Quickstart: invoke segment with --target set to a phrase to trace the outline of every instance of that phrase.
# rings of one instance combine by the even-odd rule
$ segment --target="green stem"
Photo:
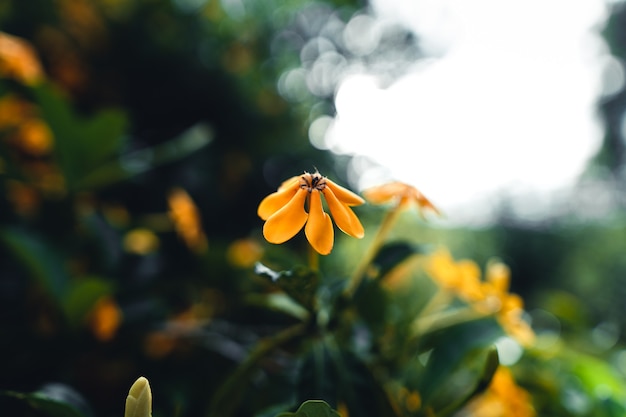
[[[258,362],[277,347],[303,334],[309,325],[308,321],[290,327],[272,336],[267,337],[258,341],[256,345],[247,357],[219,388],[213,396],[208,414],[209,417],[226,417],[232,414],[240,399],[243,391],[242,386],[246,384],[250,375],[255,369]]]
[[[311,270],[316,272],[319,271],[319,255],[317,251],[312,247],[314,246],[309,245],[308,258],[309,262],[309,266]]]
[[[401,208],[399,204],[397,206],[388,211],[382,222],[367,251],[363,257],[352,275],[348,284],[344,290],[344,295],[351,297],[359,285],[372,261],[384,243],[396,222],[401,212]]]

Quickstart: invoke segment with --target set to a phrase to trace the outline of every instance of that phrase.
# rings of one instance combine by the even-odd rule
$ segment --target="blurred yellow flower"
[[[334,233],[333,226],[330,216],[324,211],[321,196],[323,194],[331,214],[338,228],[348,235],[358,238],[364,237],[364,230],[359,220],[350,207],[363,204],[364,200],[352,192],[338,185],[317,172],[313,174],[306,172],[302,175],[293,177],[283,182],[276,192],[271,194],[262,200],[258,208],[258,214],[265,222],[263,229],[264,236],[270,243],[281,244],[295,236],[304,226],[307,239],[315,251],[323,255],[330,254],[334,243]]]
[[[178,187],[171,190],[168,196],[169,210],[169,216],[173,223],[176,231],[190,249],[198,253],[202,252],[206,249],[208,245],[206,237],[202,229],[200,214],[195,204],[187,192],[183,189]]]
[[[441,214],[439,210],[418,190],[413,186],[397,181],[378,186],[372,187],[363,191],[363,194],[366,200],[373,204],[381,204],[394,203],[400,208],[405,208],[415,204],[419,208],[421,213],[423,209],[427,209],[431,210],[437,214]]]
[[[256,262],[260,260],[263,253],[263,248],[257,241],[247,238],[236,240],[229,245],[226,255],[227,259],[231,265],[242,268],[251,268]]]
[[[25,120],[31,118],[35,112],[32,104],[12,94],[8,94],[0,97],[0,130],[10,129],[15,127]]]
[[[455,261],[447,250],[441,249],[432,254],[429,258],[426,267],[427,273],[443,288],[456,294],[463,299],[469,302],[480,300],[484,298],[481,286],[481,273],[477,264],[470,260]]]
[[[53,136],[51,130],[45,122],[39,119],[31,118],[33,119],[24,120],[19,126],[14,138],[16,145],[25,152],[34,156],[43,156],[47,154],[51,151],[53,144]]]
[[[107,296],[99,299],[92,309],[89,318],[89,325],[91,330],[96,338],[101,341],[109,341],[114,337],[122,321],[123,316],[121,310],[117,304],[112,298]]]
[[[145,255],[155,251],[159,245],[159,237],[151,230],[143,228],[137,228],[132,230],[131,230],[124,235],[123,242],[123,247],[127,252],[139,255]]]
[[[34,48],[26,41],[22,39],[0,31],[0,76],[13,78],[27,85],[33,85],[43,79],[43,72],[39,60],[36,55]]]
[[[525,390],[517,385],[509,368],[500,365],[494,375],[490,385],[486,391],[478,397],[470,402],[459,415],[470,417],[535,417],[536,413],[532,405],[530,394]]]
[[[442,249],[435,252],[429,257],[425,267],[428,275],[445,290],[455,294],[467,302],[480,313],[486,315],[493,314],[506,332],[524,346],[530,346],[534,341],[535,336],[531,326],[523,319],[524,309],[523,299],[518,295],[509,293],[510,277],[510,270],[506,265],[500,262],[490,262],[487,266],[484,280],[481,279],[481,271],[477,264],[470,260],[455,261],[447,250]]]
[[[524,305],[522,298],[518,295],[509,293],[510,279],[510,270],[506,265],[500,262],[491,262],[487,265],[486,278],[482,285],[482,289],[484,296],[484,306],[489,309],[496,312],[496,316],[499,322],[508,334],[514,338],[522,345],[527,346],[531,345],[534,341],[535,335],[530,325],[523,319]]]

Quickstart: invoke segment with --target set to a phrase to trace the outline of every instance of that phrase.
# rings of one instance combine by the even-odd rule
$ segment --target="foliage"
[[[328,90],[279,89],[280,79],[314,70],[299,57],[303,46],[331,23],[347,19],[359,10],[350,2],[141,0],[122,2],[106,0],[12,1],[0,7],[1,37],[0,60],[0,266],[1,341],[0,408],[11,415],[89,417],[121,416],[125,398],[141,399],[140,414],[149,414],[154,389],[154,416],[480,416],[496,407],[504,415],[623,416],[626,401],[623,375],[612,368],[621,358],[614,342],[598,352],[580,341],[588,334],[586,322],[561,314],[584,329],[556,335],[538,319],[530,326],[521,296],[511,292],[509,267],[490,256],[511,248],[491,235],[492,247],[480,253],[472,244],[440,245],[447,232],[413,215],[440,212],[416,189],[397,182],[363,194],[370,203],[356,208],[347,191],[336,203],[328,194],[343,193],[341,162],[310,146],[305,134],[310,121],[333,110]],[[359,239],[362,220],[366,235],[360,241],[336,232],[320,258],[301,233],[281,246],[265,242],[256,206],[283,180],[316,167],[333,181],[314,173],[315,185],[301,201],[311,202],[311,192],[325,193],[324,208],[315,212],[320,220],[329,212],[340,229]],[[594,328],[595,338],[611,338],[611,325]],[[313,230],[323,222],[322,237],[334,224],[308,219]],[[543,306],[559,314],[558,299],[550,298]],[[333,39],[348,61],[357,58]],[[458,260],[459,247],[473,256]],[[569,263],[580,274],[594,274]],[[297,177],[291,191],[302,190]],[[407,41],[409,52],[416,54],[415,45]]]

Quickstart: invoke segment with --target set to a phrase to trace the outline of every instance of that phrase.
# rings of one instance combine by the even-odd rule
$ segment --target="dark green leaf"
[[[319,280],[319,276],[317,272],[303,266],[295,267],[294,269],[286,271],[275,271],[260,263],[255,264],[255,272],[256,274],[269,280],[280,288],[288,295],[310,311],[313,309],[315,297],[317,291]]]
[[[302,403],[302,404],[295,413],[286,412],[278,414],[277,417],[339,417],[339,413],[334,410],[325,402],[321,400],[309,400]]]
[[[61,93],[48,84],[42,84],[32,90],[36,101],[40,107],[40,111],[53,133],[55,143],[54,150],[55,156],[70,189],[74,189],[78,181],[98,166],[109,160],[119,152],[127,122],[125,115],[117,110],[105,110],[88,118],[78,115]]]
[[[66,315],[71,323],[75,325],[80,324],[98,300],[105,295],[111,294],[112,288],[111,283],[100,278],[92,277],[88,277],[77,280],[72,286],[64,300],[63,305]]]
[[[324,399],[333,407],[340,403],[344,403],[348,409],[350,414],[365,417],[377,417],[382,415],[391,417],[395,414],[386,394],[365,363],[358,357],[350,351],[340,349],[328,343],[321,342],[313,345],[311,350],[304,360],[299,370],[297,389],[297,399],[303,401],[308,398]]]
[[[383,276],[409,257],[416,254],[424,253],[425,249],[423,246],[414,244],[409,242],[398,241],[385,244],[378,252],[372,263],[377,269],[379,278]]]
[[[67,292],[68,286],[68,275],[64,268],[62,259],[48,244],[34,235],[15,228],[9,229],[0,229],[0,240],[24,266],[37,281],[53,296],[60,301]]]
[[[70,387],[62,384],[55,383],[45,385],[41,390],[30,393],[23,393],[11,391],[5,391],[0,394],[15,398],[25,402],[31,407],[51,417],[93,417],[93,412],[82,396]]]
[[[498,363],[493,348],[493,343],[503,334],[500,327],[493,319],[483,319],[457,325],[438,332],[429,342],[433,347],[428,357],[423,374],[419,376],[419,382],[417,388],[420,393],[424,405],[438,412],[445,409],[449,410],[451,404],[458,405],[462,404],[477,392],[484,388],[484,383],[490,381],[494,365]]]
[[[211,142],[213,135],[212,131],[204,125],[196,125],[167,142],[156,146],[131,152],[105,164],[94,168],[77,181],[77,189],[90,189],[112,184],[146,172],[156,167],[182,158],[191,154],[207,145]]]

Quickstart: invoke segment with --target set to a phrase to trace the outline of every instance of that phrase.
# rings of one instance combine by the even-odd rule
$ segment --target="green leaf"
[[[85,317],[100,298],[111,293],[113,289],[111,283],[103,279],[95,277],[85,277],[77,280],[71,287],[63,302],[63,308],[71,324],[78,325],[83,322]]]
[[[432,408],[438,414],[443,410],[450,410],[451,405],[460,406],[479,391],[485,388],[484,384],[490,380],[497,362],[497,355],[493,347],[494,342],[503,334],[501,329],[493,319],[482,319],[461,324],[444,329],[436,334],[426,342],[432,348],[429,352],[423,372],[418,378],[417,389],[420,393],[424,406]]]
[[[0,240],[24,266],[37,281],[53,296],[60,302],[68,291],[68,281],[69,277],[63,265],[63,261],[53,248],[41,239],[30,233],[14,228],[0,229]]]
[[[339,413],[330,407],[325,401],[321,400],[308,400],[301,404],[297,411],[293,413],[289,412],[280,413],[275,417],[340,417]]]
[[[29,406],[50,417],[93,417],[93,413],[83,397],[71,388],[61,384],[54,383],[44,386],[41,390],[30,393],[24,393],[12,391],[8,391],[0,392],[0,395],[15,398],[28,404]]]
[[[109,160],[118,153],[122,143],[127,123],[127,117],[121,111],[112,109],[102,111],[90,117],[83,117],[75,112],[70,103],[51,84],[43,84],[32,89],[36,101],[39,105],[41,113],[54,135],[54,154],[70,189],[75,189],[78,182],[86,175],[96,167]]]
[[[297,380],[297,400],[302,401],[308,398],[322,399],[332,405],[344,403],[348,409],[350,414],[362,417],[372,417],[387,416],[392,417],[396,415],[384,390],[380,385],[366,364],[358,357],[350,351],[342,349],[327,341],[314,343],[309,353],[305,357],[299,370]]]
[[[292,270],[282,271],[275,271],[261,263],[255,264],[255,272],[256,274],[269,280],[276,285],[297,302],[308,310],[312,312],[315,302],[314,303],[319,281],[319,276],[317,272],[303,266],[296,267]]]
[[[125,154],[114,160],[94,168],[87,173],[76,182],[76,189],[91,189],[109,185],[125,180],[146,172],[158,166],[180,159],[189,155],[209,144],[214,136],[212,132],[206,125],[198,124],[185,131],[180,135],[164,143],[148,148],[142,149]]]
[[[402,262],[413,255],[424,253],[426,249],[421,245],[416,245],[409,242],[402,241],[398,241],[385,244],[376,255],[372,263],[377,268],[379,277],[383,276]]]

